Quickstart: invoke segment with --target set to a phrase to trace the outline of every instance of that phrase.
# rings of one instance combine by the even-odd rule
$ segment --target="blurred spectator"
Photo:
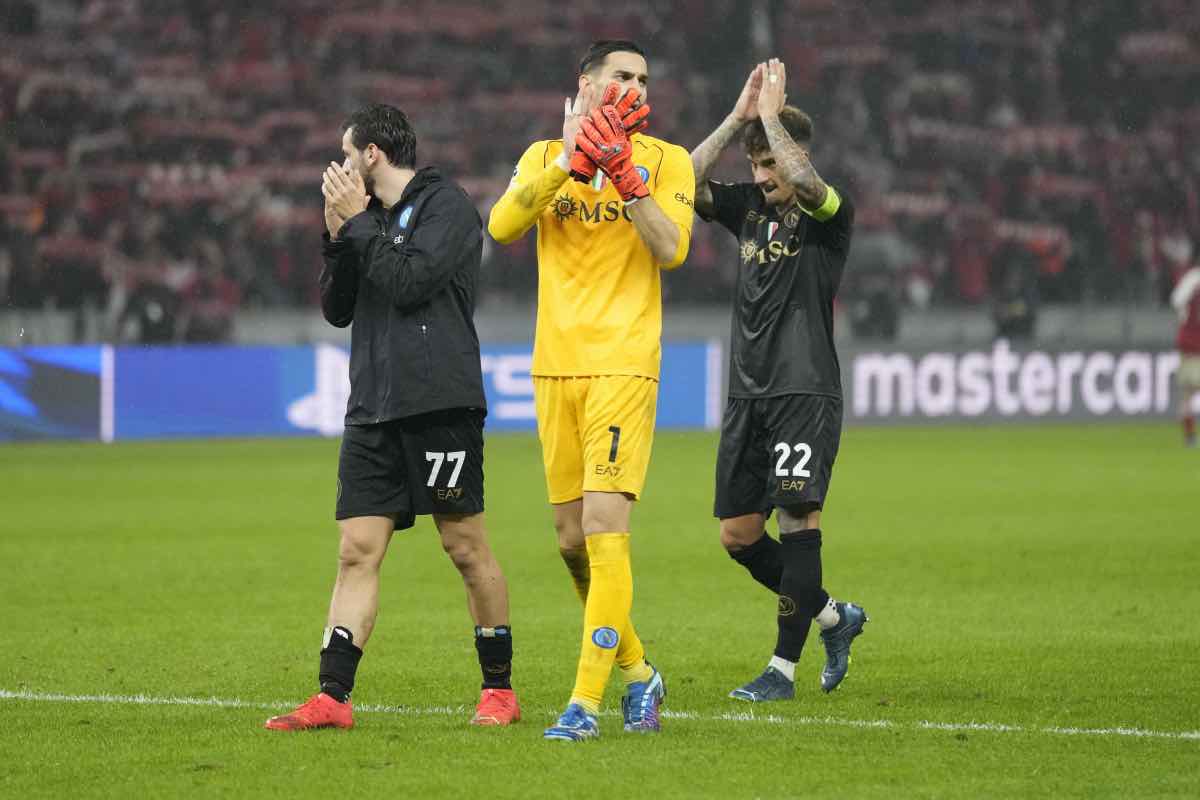
[[[1029,339],[1034,336],[1037,318],[1038,302],[1035,277],[1037,269],[1031,253],[1022,245],[1008,244],[1000,254],[1000,259],[1003,266],[999,272],[993,292],[993,316],[996,337],[1016,340]]]
[[[903,305],[999,307],[1028,292],[1048,302],[1108,301],[1162,303],[1200,232],[1200,93],[1200,4],[1183,0],[1101,3],[1078,0],[1020,0],[1004,4],[887,0],[875,3],[624,0],[566,16],[548,0],[463,1],[449,14],[434,0],[351,0],[334,8],[314,0],[57,0],[40,3],[13,0],[0,20],[6,43],[0,59],[0,231],[0,303],[20,308],[108,309],[113,322],[140,319],[153,337],[223,339],[237,307],[313,306],[321,224],[320,165],[339,157],[338,124],[348,111],[368,100],[386,100],[409,110],[419,134],[420,162],[438,162],[468,187],[483,213],[503,189],[525,142],[560,130],[561,97],[572,93],[576,77],[568,67],[593,37],[639,38],[651,53],[652,132],[690,147],[710,129],[736,96],[753,61],[777,53],[788,61],[790,101],[807,109],[817,122],[813,156],[825,178],[850,192],[863,219],[847,270],[845,308],[866,308],[883,336]],[[735,243],[699,227],[688,266],[664,279],[667,303],[725,302],[732,288]],[[534,244],[486,249],[480,300],[528,303],[535,295]],[[746,180],[745,162],[733,148],[717,173],[725,180]]]

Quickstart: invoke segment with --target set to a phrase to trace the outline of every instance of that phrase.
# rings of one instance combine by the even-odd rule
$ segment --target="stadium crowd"
[[[1200,119],[1200,5],[1186,0],[1149,0],[1134,4],[1073,0],[836,2],[832,0],[645,0],[571,9],[543,0],[443,3],[378,0],[330,5],[309,0],[38,0],[5,4],[0,76],[0,307],[107,309],[116,336],[152,341],[222,339],[238,307],[308,307],[317,301],[322,166],[339,157],[340,123],[348,111],[370,99],[391,102],[409,111],[419,136],[418,162],[441,164],[471,192],[483,215],[503,190],[524,144],[561,130],[562,97],[574,93],[576,59],[592,38],[635,38],[651,52],[652,133],[692,148],[726,114],[754,61],[777,54],[788,64],[789,101],[808,109],[818,125],[813,160],[826,178],[853,193],[860,212],[842,299],[859,307],[862,331],[886,323],[898,305],[995,307],[1040,301],[1164,303],[1177,276],[1191,263],[1200,224]],[[666,279],[667,302],[726,302],[735,272],[735,243],[698,224],[687,268]],[[483,300],[531,301],[536,283],[532,239],[517,246],[485,249]],[[745,160],[734,151],[715,174],[747,180]]]

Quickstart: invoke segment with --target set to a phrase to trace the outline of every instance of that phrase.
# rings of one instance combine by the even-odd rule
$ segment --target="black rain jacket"
[[[351,325],[350,390],[345,425],[373,424],[447,408],[466,407],[486,409],[478,339],[473,319],[482,248],[482,224],[477,211],[464,190],[429,166],[418,171],[390,211],[373,197],[366,210],[344,223],[335,240],[324,234],[324,268],[320,277],[322,315],[335,327]]]

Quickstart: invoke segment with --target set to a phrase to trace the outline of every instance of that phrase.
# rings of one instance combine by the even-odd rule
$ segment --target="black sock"
[[[776,656],[792,662],[799,661],[812,620],[828,600],[828,594],[822,589],[821,534],[819,529],[808,529],[803,531],[781,534],[780,548],[783,572],[780,584]]]
[[[482,689],[511,689],[512,659],[512,646],[511,627],[506,625],[493,628],[475,627],[475,644],[483,678]]]
[[[729,552],[730,557],[746,568],[754,579],[774,593],[778,594],[780,590],[780,583],[783,571],[783,563],[780,552],[781,548],[780,543],[764,532],[760,539],[746,547]]]
[[[339,702],[347,702],[354,685],[356,670],[363,654],[362,650],[353,644],[353,635],[349,630],[341,626],[336,626],[330,631],[326,645],[320,652],[319,679],[321,690]]]

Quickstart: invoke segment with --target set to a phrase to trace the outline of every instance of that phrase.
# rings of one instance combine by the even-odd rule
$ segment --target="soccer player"
[[[564,714],[544,733],[547,739],[580,740],[598,736],[596,716],[615,659],[627,684],[622,706],[625,731],[657,731],[660,727],[658,709],[665,692],[662,676],[649,664],[630,618],[633,593],[630,553],[630,518],[633,504],[642,491],[653,439],[660,357],[661,313],[660,269],[674,269],[685,260],[690,242],[694,177],[685,149],[635,131],[645,123],[648,73],[644,50],[630,41],[600,41],[593,44],[580,62],[577,97],[567,101],[562,139],[534,142],[519,159],[509,188],[490,212],[489,231],[498,242],[510,244],[536,225],[539,276],[538,307],[532,371],[538,424],[548,491],[561,553],[585,608],[582,647],[574,689]]]
[[[1184,432],[1184,439],[1186,447],[1195,447],[1197,443],[1196,424],[1193,410],[1195,398],[1200,394],[1200,266],[1193,266],[1182,275],[1171,295],[1171,304],[1179,315],[1180,323],[1177,335],[1177,345],[1181,360],[1176,376],[1180,397],[1180,417]]]
[[[705,221],[716,221],[736,236],[741,244],[732,324],[729,387],[717,458],[715,504],[723,547],[757,581],[778,595],[776,651],[762,675],[730,693],[733,698],[755,702],[793,698],[796,666],[813,619],[818,622],[827,657],[820,684],[827,693],[837,687],[846,675],[851,643],[868,619],[860,606],[833,601],[822,586],[820,518],[841,436],[842,400],[839,365],[833,339],[833,303],[849,249],[855,210],[849,198],[822,180],[808,158],[813,122],[800,109],[785,105],[785,65],[774,59],[755,67],[728,118],[691,154],[696,176],[696,210]],[[708,180],[708,174],[721,152],[740,132],[754,182],[729,184]],[[766,534],[765,521],[773,510],[778,512],[779,541]]]
[[[345,123],[342,144],[346,165],[330,164],[321,186],[325,199],[324,269],[320,278],[323,316],[335,327],[351,325],[350,392],[338,467],[336,514],[340,531],[339,563],[320,657],[319,692],[293,712],[267,720],[267,729],[349,728],[353,725],[350,697],[360,659],[376,620],[381,564],[394,531],[411,528],[417,515],[432,515],[443,546],[464,580],[484,684],[472,724],[503,725],[519,720],[519,704],[510,684],[512,649],[506,580],[490,549],[484,527],[483,428],[486,411],[478,340],[472,319],[482,246],[482,221],[466,193],[432,167],[415,170],[416,137],[404,113],[391,105],[371,104],[355,112]]]

